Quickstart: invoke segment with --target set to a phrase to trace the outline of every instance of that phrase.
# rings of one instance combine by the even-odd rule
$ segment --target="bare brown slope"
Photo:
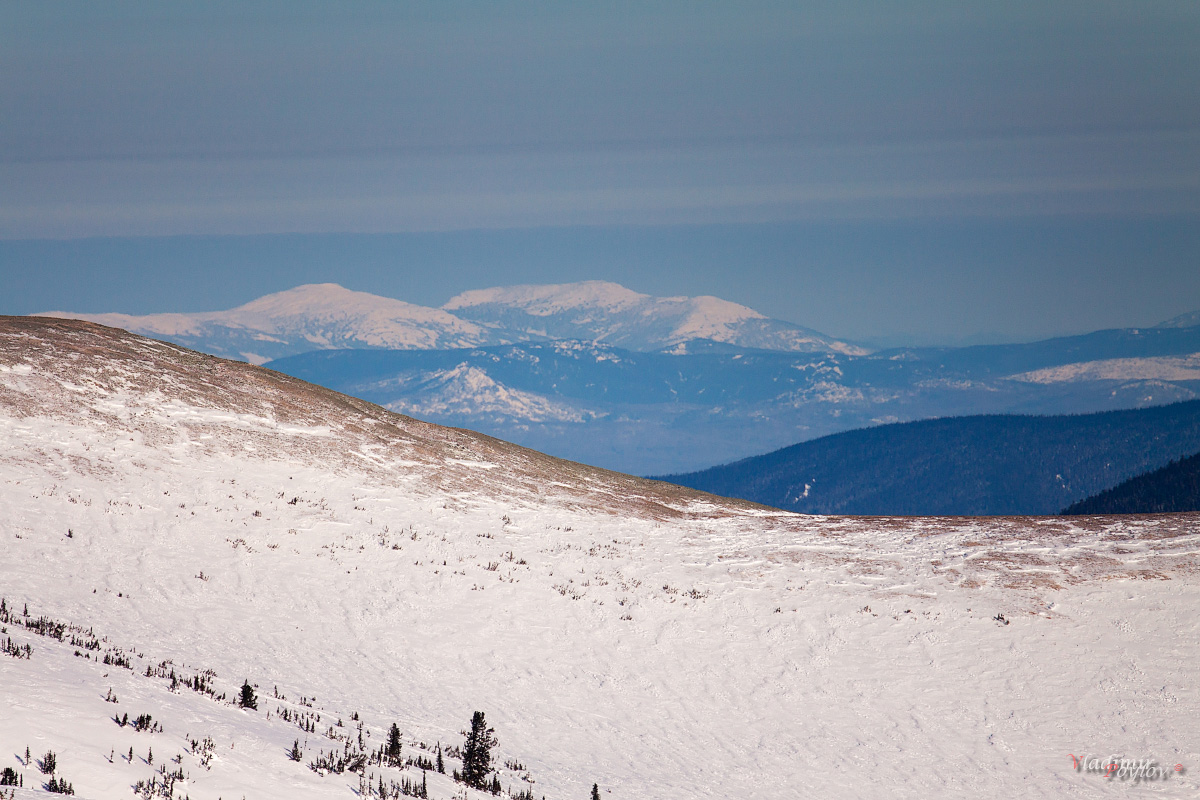
[[[0,317],[0,412],[12,419],[46,417],[125,433],[150,445],[185,440],[199,452],[265,460],[279,454],[337,473],[360,475],[391,491],[419,494],[449,509],[481,496],[498,498],[511,506],[576,508],[584,513],[699,524],[675,529],[680,541],[698,542],[712,536],[713,557],[750,577],[777,563],[803,563],[817,569],[839,563],[854,573],[881,576],[917,571],[937,576],[939,582],[970,587],[987,584],[1046,589],[1093,579],[1195,576],[1198,570],[1196,514],[1142,518],[918,518],[805,517],[558,459],[477,433],[426,423],[273,371],[202,354],[93,323],[50,318]],[[76,471],[102,471],[113,468],[102,453],[72,465]],[[38,454],[9,453],[9,460],[36,459]]]
[[[89,396],[111,396],[129,393],[221,412],[273,420],[281,436],[250,432],[232,443],[224,430],[221,439],[233,450],[248,445],[267,452],[276,447],[301,446],[312,448],[312,459],[330,468],[393,472],[398,468],[417,472],[432,491],[451,493],[484,489],[495,494],[535,500],[546,494],[563,495],[587,506],[608,505],[615,513],[667,518],[704,516],[763,507],[559,459],[472,431],[445,427],[397,414],[370,403],[271,370],[208,355],[91,322],[53,318],[0,316],[0,365],[15,366],[24,362],[36,366],[37,391],[18,392],[0,380],[0,405],[19,416],[99,416],[80,402]],[[299,441],[285,435],[288,427],[331,430],[336,436]],[[131,420],[130,425],[149,437],[161,433],[147,420]],[[181,417],[178,424],[204,437],[205,422]],[[57,380],[37,379],[37,374],[52,374]]]

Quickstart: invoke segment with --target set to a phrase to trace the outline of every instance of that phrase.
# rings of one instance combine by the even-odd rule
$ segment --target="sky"
[[[327,281],[436,306],[464,288],[605,278],[654,295],[714,294],[843,338],[909,343],[1021,340],[1108,327],[1144,326],[1200,307],[1200,6],[1194,2],[1017,2],[659,3],[4,3],[0,20],[0,312],[214,310],[304,282]]]

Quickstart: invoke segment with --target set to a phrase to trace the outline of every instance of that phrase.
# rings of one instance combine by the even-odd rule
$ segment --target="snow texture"
[[[499,760],[519,760],[525,770],[501,770],[502,784],[556,800],[583,797],[596,781],[604,798],[1113,797],[1192,797],[1200,787],[1200,585],[1200,520],[1196,517],[954,519],[801,517],[554,459],[482,435],[426,424],[285,376],[82,322],[0,317],[0,592],[12,614],[43,615],[78,626],[60,642],[11,622],[0,637],[33,648],[28,660],[0,654],[0,761],[25,777],[24,799],[44,777],[23,756],[57,752],[60,772],[83,798],[127,798],[163,764],[187,775],[175,793],[193,798],[354,798],[361,789],[357,774],[319,774],[285,755],[298,738],[308,761],[320,748],[342,750],[362,729],[376,745],[393,721],[403,730],[406,754],[428,754],[435,743],[460,745],[472,710],[483,710],[500,739]],[[1153,758],[1171,768],[1164,779],[1139,784],[1075,770],[1070,756]],[[220,702],[187,688],[171,689],[166,669],[190,679],[208,669]],[[138,732],[113,722],[113,714],[151,714],[163,732]],[[431,798],[475,797],[440,775],[428,775]],[[259,686],[257,712],[230,704],[244,678]],[[420,770],[371,766],[371,777],[419,777]],[[286,716],[320,713],[316,732],[305,734]],[[130,656],[130,670],[96,660],[115,651]]]

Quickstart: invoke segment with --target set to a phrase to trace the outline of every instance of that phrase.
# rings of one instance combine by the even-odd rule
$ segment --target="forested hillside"
[[[1200,400],[1159,407],[1081,415],[1036,416],[1002,415],[959,417],[880,426],[836,434],[708,470],[663,478],[681,485],[803,513],[885,515],[975,515],[1050,514],[1130,478],[1200,450]]]
[[[1200,452],[1190,457],[1171,462],[1167,466],[1136,477],[1068,507],[1061,513],[1069,515],[1154,513],[1200,511]]]

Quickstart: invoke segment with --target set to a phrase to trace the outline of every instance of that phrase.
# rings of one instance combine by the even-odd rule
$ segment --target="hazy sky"
[[[8,3],[0,5],[0,314],[46,309],[146,311],[226,307],[306,280],[325,280],[436,304],[463,288],[518,282],[606,278],[660,294],[714,293],[840,336],[959,340],[981,335],[1016,338],[1156,321],[1200,306],[1200,2],[1185,2],[707,3]]]

